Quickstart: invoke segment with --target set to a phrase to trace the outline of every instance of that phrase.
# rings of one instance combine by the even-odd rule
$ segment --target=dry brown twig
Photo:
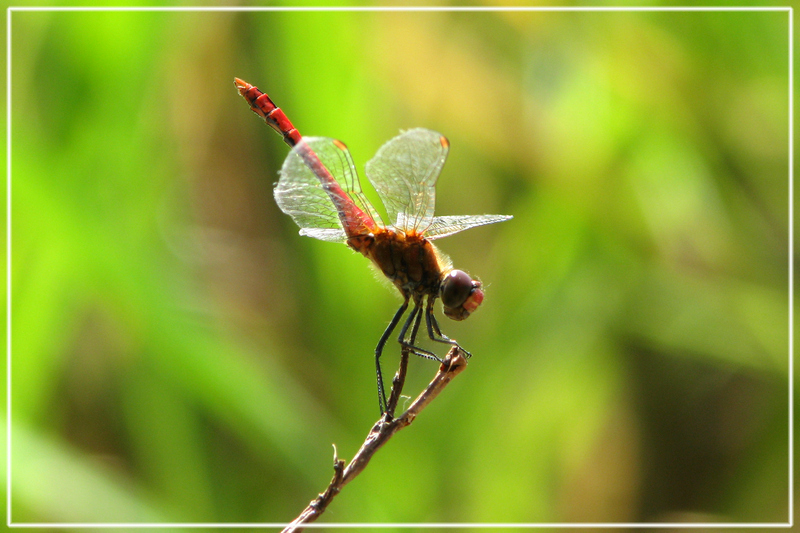
[[[404,382],[408,360],[408,352],[403,351],[400,366],[393,380],[392,390],[388,404],[387,413],[375,423],[361,447],[347,466],[344,461],[338,458],[334,446],[334,475],[327,488],[302,511],[299,516],[284,529],[282,533],[301,532],[304,525],[314,521],[323,513],[332,500],[346,484],[358,475],[365,468],[372,457],[395,433],[412,423],[419,414],[444,388],[453,378],[466,368],[467,362],[459,348],[455,346],[451,348],[430,384],[422,391],[408,408],[398,418],[393,418],[393,414],[399,400]]]

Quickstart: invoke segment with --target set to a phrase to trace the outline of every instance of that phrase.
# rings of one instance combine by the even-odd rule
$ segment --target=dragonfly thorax
[[[398,232],[390,229],[384,229],[367,237],[360,237],[348,240],[348,245],[371,260],[376,267],[394,284],[403,295],[416,298],[427,295],[438,297],[440,286],[444,271],[449,270],[449,263],[445,257],[439,254],[432,244],[420,234]]]

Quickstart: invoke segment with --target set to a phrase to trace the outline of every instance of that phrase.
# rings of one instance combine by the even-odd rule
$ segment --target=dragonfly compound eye
[[[444,307],[452,308],[459,307],[465,302],[473,288],[473,282],[469,275],[460,270],[451,270],[445,277],[441,286],[441,296]]]
[[[483,299],[483,293],[480,282],[471,279],[469,275],[462,271],[458,270],[452,270],[445,276],[440,289],[441,297],[444,308],[445,315],[454,320],[464,320],[479,306]]]

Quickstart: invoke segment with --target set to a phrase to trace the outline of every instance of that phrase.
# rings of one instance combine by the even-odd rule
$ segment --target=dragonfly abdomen
[[[278,107],[274,103],[267,94],[263,92],[256,87],[240,79],[235,78],[235,84],[241,95],[246,99],[250,106],[252,111],[265,119],[266,123],[283,136],[285,142],[290,146],[294,146],[301,140],[301,135],[288,119],[283,111]]]

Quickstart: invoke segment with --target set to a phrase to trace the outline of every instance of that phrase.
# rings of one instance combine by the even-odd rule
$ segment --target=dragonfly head
[[[440,287],[440,294],[444,308],[445,315],[454,320],[465,320],[482,303],[484,296],[481,286],[481,282],[477,280],[473,280],[468,274],[460,270],[452,270],[445,275]]]

